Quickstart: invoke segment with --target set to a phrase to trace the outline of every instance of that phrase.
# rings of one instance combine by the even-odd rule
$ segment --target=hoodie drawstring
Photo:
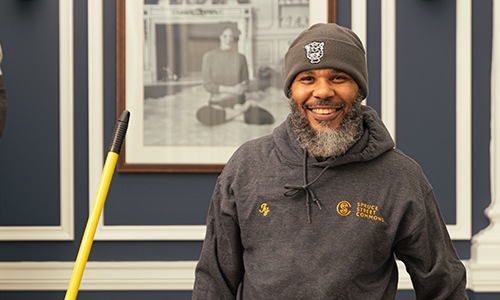
[[[308,183],[307,168],[307,157],[308,159],[307,151],[305,151],[303,167],[304,183],[302,186],[294,185],[284,185],[287,190],[284,194],[284,196],[290,197],[296,194],[301,191],[304,191],[306,195],[306,206],[308,221],[308,223],[311,223],[311,200],[316,203],[319,209],[322,209],[320,202],[317,198],[313,190],[310,188],[312,184],[314,184],[330,166],[326,166],[315,179]]]

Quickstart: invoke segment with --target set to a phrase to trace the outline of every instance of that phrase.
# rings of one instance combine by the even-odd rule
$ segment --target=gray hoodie
[[[271,135],[247,142],[236,151],[219,177],[212,197],[207,219],[207,231],[196,273],[193,299],[242,299],[246,300],[273,299],[395,299],[398,276],[395,256],[404,262],[412,280],[418,299],[467,299],[465,291],[466,273],[449,237],[431,186],[417,163],[396,149],[388,132],[374,110],[365,106],[362,110],[364,132],[361,138],[345,155],[319,162],[298,146],[289,119],[275,129]]]

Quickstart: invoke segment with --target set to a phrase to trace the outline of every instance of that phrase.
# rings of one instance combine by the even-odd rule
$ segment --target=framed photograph
[[[289,105],[282,88],[282,61],[290,43],[298,34],[310,25],[310,0],[130,0],[117,0],[117,117],[125,108],[131,112],[129,127],[117,168],[118,172],[172,172],[215,173],[220,172],[231,155],[242,143],[271,133],[273,129],[285,119],[289,111]],[[328,22],[336,22],[336,1],[327,1],[324,8],[328,13]]]

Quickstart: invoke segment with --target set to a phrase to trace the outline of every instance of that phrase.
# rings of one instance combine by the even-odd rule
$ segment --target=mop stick
[[[83,274],[91,249],[96,230],[103,208],[119,154],[126,134],[130,113],[125,110],[121,114],[116,124],[107,157],[104,165],[96,195],[94,201],[92,209],[89,213],[89,218],[84,233],[71,277],[65,297],[65,300],[72,300],[76,299]]]

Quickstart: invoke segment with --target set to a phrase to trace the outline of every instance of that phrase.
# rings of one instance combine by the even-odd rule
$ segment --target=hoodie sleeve
[[[200,258],[195,271],[195,281],[192,300],[201,299],[216,300],[223,299],[235,299],[238,288],[243,276],[242,249],[239,227],[237,222],[236,211],[233,196],[229,188],[222,185],[219,178],[212,197],[207,219],[207,227],[206,234],[201,253]]]
[[[398,258],[403,261],[409,274],[410,274],[417,300],[429,299],[454,300],[468,299],[466,292],[466,271],[456,252],[448,233],[447,229],[441,214],[434,194],[431,190],[426,197],[421,218],[411,230],[403,238],[396,242],[394,249]]]

